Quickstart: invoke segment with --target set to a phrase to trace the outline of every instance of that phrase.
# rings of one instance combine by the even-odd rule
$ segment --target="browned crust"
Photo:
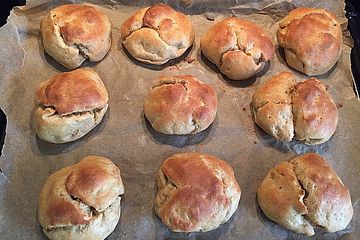
[[[342,48],[342,33],[340,24],[338,23],[334,14],[328,12],[323,9],[311,8],[297,8],[289,13],[280,23],[278,34],[279,45],[285,49],[286,60],[290,66],[310,76],[323,74],[330,70],[338,60],[340,56]]]
[[[266,216],[282,226],[296,232],[310,236],[314,234],[314,227],[323,227],[326,231],[331,232],[339,231],[346,228],[352,217],[353,213],[349,189],[345,187],[333,169],[319,155],[312,153],[308,153],[295,158],[288,162],[282,162],[271,169],[259,187],[257,197],[259,204]]]
[[[108,93],[98,74],[94,71],[88,68],[84,69],[79,69],[69,72],[61,73],[48,80],[41,83],[36,93],[36,102],[41,106],[55,108],[57,114],[64,115],[69,114],[74,112],[89,111],[102,108],[108,103]]]
[[[331,166],[322,158],[318,154],[308,153],[310,154],[305,154],[291,160],[290,163],[294,166],[294,170],[301,184],[307,193],[307,195],[304,199],[304,202],[309,212],[308,217],[311,222],[318,226],[324,227],[326,231],[331,232],[339,231],[345,228],[351,220],[353,215],[353,211],[349,189],[343,184],[341,180]]]
[[[106,210],[113,203],[118,200],[118,196],[124,192],[124,187],[120,175],[119,169],[107,158],[95,156],[89,156],[84,158],[78,163],[72,166],[64,168],[49,176],[42,189],[39,200],[39,220],[42,227],[47,230],[59,227],[88,224],[100,214]]]
[[[69,4],[65,5],[62,5],[51,10],[44,19],[41,25],[41,29],[42,39],[45,51],[60,63],[69,69],[73,69],[81,65],[82,62],[86,59],[95,62],[102,60],[110,49],[111,41],[111,27],[110,22],[106,15],[102,13],[94,7],[82,4]]]
[[[252,106],[254,113],[254,120],[263,130],[275,138],[282,141],[290,141],[294,138],[310,145],[320,144],[329,140],[336,130],[338,119],[338,110],[331,96],[321,82],[314,77],[298,83],[295,82],[293,74],[286,72],[281,72],[260,85],[254,93],[252,97]]]
[[[295,131],[295,138],[308,144],[319,144],[327,141],[334,133],[336,129],[338,121],[338,111],[335,103],[323,84],[315,78],[311,78],[307,80],[299,83],[295,87],[293,94],[293,107]]]
[[[145,99],[144,106],[144,111],[145,115],[155,130],[167,134],[193,134],[201,131],[207,128],[215,119],[218,103],[216,94],[213,88],[209,85],[204,83],[190,75],[182,75],[178,76],[163,76],[155,81],[153,88]]]
[[[265,215],[278,224],[293,231],[310,236],[314,234],[313,228],[309,221],[303,216],[309,213],[308,212],[307,208],[303,201],[305,193],[298,181],[296,174],[295,174],[293,165],[288,162],[281,162],[272,169],[269,172],[258,188],[257,199],[259,204]]]
[[[275,50],[274,44],[266,32],[254,23],[235,17],[229,17],[214,25],[205,33],[201,39],[201,48],[203,53],[208,59],[219,67],[220,71],[233,80],[244,80],[254,75],[264,67],[264,63],[270,60]]]
[[[153,64],[161,65],[171,59],[181,56],[193,43],[195,36],[192,25],[188,17],[181,13],[176,11],[168,5],[162,4],[156,4],[156,5],[138,10],[129,18],[123,23],[120,29],[122,41],[125,47],[133,57],[141,61]]]
[[[197,231],[208,231],[217,227],[222,223],[227,221],[235,211],[239,202],[241,193],[240,188],[235,178],[232,168],[225,162],[213,156],[196,153],[185,153],[183,154],[177,154],[165,160],[161,166],[158,173],[158,194],[156,198],[155,210],[164,223],[174,231],[186,232]]]

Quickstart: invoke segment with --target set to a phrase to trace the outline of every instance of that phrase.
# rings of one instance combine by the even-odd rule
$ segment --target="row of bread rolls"
[[[283,141],[290,141],[294,138],[310,145],[323,143],[330,139],[336,130],[338,119],[338,112],[335,103],[323,84],[315,78],[311,78],[302,82],[296,83],[292,74],[288,72],[282,72],[272,77],[258,87],[252,97],[252,108],[254,112],[254,120],[262,129],[276,139]],[[98,125],[101,121],[108,107],[108,93],[98,74],[90,68],[85,68],[59,74],[48,80],[41,83],[36,92],[37,109],[35,110],[33,122],[34,130],[41,139],[54,143],[63,143],[73,141],[82,137]],[[178,76],[163,76],[155,80],[152,88],[144,100],[144,115],[156,131],[166,134],[195,134],[208,128],[216,116],[218,105],[217,95],[213,87],[190,75],[180,75]]]
[[[54,240],[65,239],[69,240],[104,239],[114,230],[119,221],[121,209],[120,203],[124,188],[119,169],[107,158],[96,156],[87,156],[76,164],[62,169],[52,174],[46,181],[40,194],[38,214],[39,220],[44,232],[49,238]],[[258,188],[257,199],[260,206],[265,215],[278,224],[295,232],[310,236],[315,234],[314,228],[319,227],[328,232],[334,232],[342,230],[348,225],[352,218],[353,212],[349,190],[344,185],[331,166],[317,154],[305,154],[286,162],[282,162],[275,166],[267,175]],[[162,163],[157,174],[157,182],[158,190],[154,204],[155,213],[161,218],[162,222],[175,232],[184,232],[209,231],[228,221],[235,212],[238,207],[241,196],[241,189],[234,175],[234,171],[227,162],[211,155],[196,153],[182,153],[171,156]]]
[[[111,43],[111,26],[108,17],[92,6],[71,4],[60,6],[50,11],[41,24],[42,41],[46,52],[65,67],[69,69],[77,68],[87,59],[93,62],[101,61],[110,49]],[[288,65],[297,70],[311,76],[323,74],[330,70],[339,59],[342,47],[342,34],[340,25],[337,21],[335,16],[322,9],[304,8],[299,8],[292,11],[281,21],[277,35],[279,45],[284,48],[285,56]],[[123,45],[134,58],[145,63],[161,65],[172,59],[179,57],[192,46],[195,38],[193,27],[188,17],[164,4],[158,4],[151,7],[143,8],[137,11],[121,25],[121,37],[123,41]],[[246,80],[261,71],[274,54],[275,46],[269,35],[259,26],[251,22],[235,17],[229,17],[215,24],[202,37],[200,43],[203,54],[218,67],[221,72],[231,79],[236,80]]]

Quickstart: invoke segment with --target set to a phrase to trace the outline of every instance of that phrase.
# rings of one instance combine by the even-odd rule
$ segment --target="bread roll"
[[[310,236],[315,234],[314,227],[320,227],[329,232],[335,232],[345,229],[351,220],[353,215],[353,210],[349,190],[342,182],[335,172],[321,156],[313,153],[308,153],[295,158],[288,162],[282,162],[275,166],[267,175],[259,187],[257,197],[258,202],[265,215],[278,224],[297,233],[303,234]]]
[[[216,93],[210,85],[204,83],[190,75],[181,75],[179,76],[163,76],[156,80],[153,87],[145,99],[144,106],[144,112],[146,117],[156,131],[166,134],[194,134],[204,130],[214,121],[216,115],[218,103]]]
[[[45,51],[58,62],[65,67],[69,69],[74,69],[78,67],[87,59],[92,62],[97,62],[103,59],[111,47],[111,25],[107,16],[92,6],[81,4],[70,4],[66,5],[62,5],[51,10],[42,21],[40,30],[42,37],[42,41]]]
[[[34,129],[40,139],[53,143],[64,143],[76,140],[82,137],[98,125],[101,121],[108,107],[108,94],[106,89],[98,74],[89,68],[75,70],[71,72],[61,73],[48,80],[41,83],[38,88],[36,94],[35,99],[37,106],[34,115],[33,123]]]
[[[155,212],[161,219],[172,231],[181,232],[210,231],[229,220],[237,209],[241,194],[240,188],[235,178],[231,166],[224,161],[209,155],[197,153],[183,153],[174,155],[163,162],[158,172],[158,191],[155,202]]]
[[[308,145],[314,145],[323,143],[329,140],[335,132],[338,121],[338,113],[336,105],[331,96],[326,90],[325,86],[318,80],[313,78],[297,83],[294,80],[293,74],[286,72],[281,72],[260,85],[252,96],[252,107],[256,124],[260,126],[263,130],[275,138],[282,141],[290,141],[294,138]]]
[[[49,239],[56,240],[98,240],[105,239],[115,228],[119,220],[121,208],[120,203],[121,199],[120,195],[124,193],[124,187],[121,178],[119,169],[107,158],[96,156],[87,156],[76,164],[62,169],[52,174],[46,181],[43,187],[40,195],[38,213],[39,220],[44,232]]]
[[[325,86],[320,81],[315,78],[311,78],[296,85],[292,96],[295,132],[295,138],[310,145],[323,143],[329,140],[334,133],[336,129],[338,121],[338,112],[337,107],[331,96],[327,91]]]
[[[137,11],[121,25],[121,36],[124,46],[133,57],[138,60],[150,64],[161,65],[172,59],[179,57],[184,54],[187,49],[192,46],[195,37],[192,25],[188,17],[181,13],[176,11],[169,6],[164,4],[158,4],[147,8],[143,8]]]
[[[219,68],[219,70],[229,78],[233,80],[245,80],[253,76],[264,68],[266,62],[270,60],[275,51],[275,47],[270,37],[264,30],[255,24],[246,20],[241,19],[237,17],[229,17],[213,25],[203,36],[200,43],[202,52],[207,58]]]
[[[280,22],[279,29],[277,34],[279,45],[284,48],[286,61],[290,67],[291,67],[310,76],[318,75],[326,73],[333,67],[340,57],[342,49],[342,32],[340,24],[338,23],[334,14],[330,13],[323,9],[313,8],[297,8],[292,11]]]

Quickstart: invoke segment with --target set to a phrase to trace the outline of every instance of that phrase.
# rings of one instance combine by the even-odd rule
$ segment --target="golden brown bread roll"
[[[309,236],[314,235],[314,227],[321,227],[328,232],[334,232],[342,230],[348,225],[352,218],[353,212],[349,190],[342,182],[335,172],[321,156],[313,153],[308,153],[295,158],[288,162],[282,162],[271,169],[259,187],[257,196],[258,202],[265,215],[278,224],[295,232]]]
[[[338,112],[337,107],[329,93],[326,91],[326,87],[319,81],[315,78],[311,78],[307,80],[299,83],[295,87],[292,96],[295,131],[295,138],[308,144],[319,144],[328,141],[335,131],[338,123]]]
[[[63,143],[76,140],[82,137],[98,125],[101,121],[108,107],[108,94],[106,89],[98,74],[90,68],[79,69],[69,72],[58,74],[46,81],[43,81],[39,86],[36,93],[35,100],[38,106],[34,114],[33,125],[35,131],[40,138],[51,143]]]
[[[335,15],[330,13],[323,9],[313,8],[297,8],[290,12],[280,23],[278,34],[277,33],[279,45],[284,48],[286,60],[289,66],[310,76],[318,75],[326,73],[333,67],[340,57],[342,49],[342,32],[340,24],[337,21]]]
[[[336,129],[338,121],[338,111],[335,103],[323,84],[315,78],[311,78],[302,82],[295,83],[293,74],[286,72],[280,72],[258,87],[252,97],[252,106],[254,113],[255,122],[266,132],[275,138],[282,141],[290,141],[294,138],[306,144],[312,145],[324,143],[329,140],[334,133]]]
[[[204,130],[214,121],[216,115],[218,103],[216,93],[210,85],[204,83],[190,75],[182,75],[178,76],[163,76],[156,80],[153,87],[145,99],[144,106],[144,114],[156,131],[166,134],[194,134]]]
[[[195,37],[192,25],[188,17],[181,13],[176,11],[169,6],[164,4],[158,4],[151,7],[141,9],[135,12],[130,18],[125,21],[121,27],[121,35],[124,46],[131,55],[138,60],[147,63],[159,65],[163,64],[170,60],[181,56],[188,48],[192,46]]]
[[[158,191],[155,202],[155,212],[172,231],[180,232],[209,231],[228,221],[237,209],[241,194],[240,188],[236,180],[231,166],[224,161],[209,155],[197,153],[184,153],[180,154],[176,154],[163,162],[158,172]]]
[[[41,29],[42,41],[45,51],[58,62],[68,69],[74,69],[78,67],[87,59],[92,62],[97,62],[103,59],[111,47],[111,25],[107,16],[92,6],[80,4],[69,4],[57,7],[50,11],[41,23]]]
[[[49,176],[44,185],[40,194],[38,214],[39,220],[44,232],[49,239],[56,240],[76,240],[89,239],[98,240],[105,239],[115,228],[119,220],[121,210],[120,203],[121,199],[120,195],[124,193],[124,187],[121,178],[119,169],[107,158],[96,156],[87,156],[76,164],[62,169]]]
[[[201,39],[201,49],[203,54],[220,69],[220,71],[232,80],[245,80],[253,76],[264,68],[266,62],[270,60],[275,50],[274,44],[266,32],[254,23],[235,17],[229,17],[214,25],[205,33]]]

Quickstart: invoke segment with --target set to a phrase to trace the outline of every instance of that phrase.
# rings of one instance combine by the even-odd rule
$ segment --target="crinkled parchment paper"
[[[275,38],[278,22],[288,11],[298,6],[312,6],[323,7],[336,13],[345,29],[344,4],[340,1],[284,1],[280,0],[252,1],[220,1],[185,1],[167,1],[172,5],[190,15],[196,31],[196,42],[186,55],[162,67],[149,66],[136,61],[125,53],[120,40],[119,27],[133,11],[153,1],[122,1],[122,5],[114,1],[90,1],[109,16],[112,24],[112,48],[104,60],[96,64],[88,63],[83,64],[93,68],[100,74],[109,92],[110,107],[102,123],[85,137],[75,142],[61,145],[53,145],[40,140],[31,129],[31,119],[34,109],[34,93],[40,82],[66,70],[44,53],[39,34],[39,26],[42,19],[49,10],[64,1],[28,1],[28,6],[13,10],[7,24],[0,29],[0,103],[8,118],[7,134],[0,165],[4,175],[0,175],[0,239],[45,239],[37,219],[38,196],[42,186],[49,174],[78,161],[84,156],[92,154],[108,157],[120,167],[126,191],[122,201],[122,214],[119,224],[108,239],[303,239],[304,237],[283,229],[264,217],[256,202],[256,190],[269,169],[282,160],[288,160],[299,154],[307,152],[318,152],[329,162],[350,189],[355,212],[352,223],[341,233],[330,234],[320,231],[311,239],[360,239],[359,209],[360,141],[360,104],[355,97],[350,66],[351,39],[345,35],[341,58],[333,70],[320,78],[327,87],[339,108],[339,123],[336,133],[327,143],[314,147],[306,146],[298,142],[288,144],[278,143],[254,125],[249,107],[252,94],[259,83],[282,70],[288,70],[295,73],[297,80],[305,80],[305,76],[288,68],[279,49],[268,66],[265,74],[246,82],[229,81],[218,70],[202,56],[199,47],[200,36],[216,21],[233,14],[260,24]],[[154,214],[153,201],[156,193],[155,174],[162,161],[173,154],[188,151],[197,151],[215,155],[229,162],[232,166],[242,190],[242,196],[238,210],[230,220],[215,230],[207,233],[180,234],[169,231]],[[209,129],[194,136],[166,136],[155,132],[143,117],[143,101],[155,78],[165,74],[193,74],[216,89],[219,100],[218,114],[215,121]]]

